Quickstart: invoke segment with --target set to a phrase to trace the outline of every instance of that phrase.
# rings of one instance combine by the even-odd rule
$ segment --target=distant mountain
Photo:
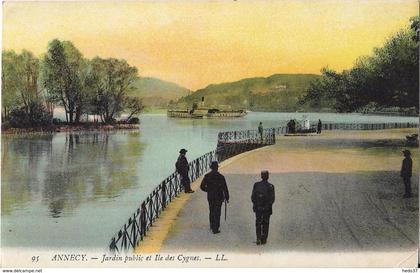
[[[243,79],[235,82],[216,84],[212,84],[203,89],[198,90],[189,95],[182,98],[177,102],[177,107],[190,107],[195,102],[200,102],[204,96],[206,106],[213,106],[223,108],[229,105],[233,108],[245,108],[249,110],[260,111],[292,111],[303,110],[297,103],[299,98],[305,94],[310,82],[320,77],[320,75],[310,74],[275,74],[268,77],[260,77]]]
[[[191,91],[188,89],[171,82],[161,80],[157,78],[147,77],[139,77],[134,84],[134,90],[130,94],[131,96],[135,96],[143,99],[144,104],[147,106],[166,106],[171,100],[175,101],[181,97],[188,95]]]

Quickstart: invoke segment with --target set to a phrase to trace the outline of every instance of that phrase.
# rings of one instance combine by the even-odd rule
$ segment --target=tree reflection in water
[[[71,214],[82,202],[91,202],[100,198],[111,199],[119,196],[123,191],[135,187],[138,182],[137,164],[145,146],[139,140],[139,132],[96,132],[94,133],[72,133],[23,137],[4,137],[2,143],[2,214],[11,214],[15,210],[23,209],[39,198],[48,209],[50,216],[55,218]]]

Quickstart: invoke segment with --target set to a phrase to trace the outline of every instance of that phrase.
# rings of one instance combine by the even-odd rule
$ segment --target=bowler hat
[[[182,154],[183,154],[187,152],[187,150],[183,148],[178,152]]]
[[[411,155],[411,152],[409,150],[406,150],[402,151],[404,155]]]

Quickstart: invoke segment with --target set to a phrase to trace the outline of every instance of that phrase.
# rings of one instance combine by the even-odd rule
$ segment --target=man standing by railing
[[[260,136],[261,142],[263,141],[263,135],[264,131],[263,127],[262,122],[260,122],[258,128],[258,132]]]
[[[218,172],[218,161],[213,161],[210,166],[211,171],[205,175],[200,186],[203,191],[207,192],[207,199],[208,199],[210,214],[209,212],[210,228],[214,234],[220,233],[219,226],[220,228],[220,223],[221,209],[223,201],[229,202],[229,192],[227,186],[226,181],[223,175]]]
[[[177,172],[180,174],[181,178],[181,183],[183,184],[185,193],[193,193],[195,192],[191,189],[189,175],[188,176],[189,168],[188,162],[187,160],[185,155],[186,155],[187,150],[183,148],[179,152],[180,154],[175,165],[176,167]]]

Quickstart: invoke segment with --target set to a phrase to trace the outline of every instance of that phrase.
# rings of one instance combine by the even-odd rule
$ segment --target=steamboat
[[[204,96],[200,104],[194,103],[192,109],[180,110],[167,110],[167,116],[173,118],[191,118],[195,119],[210,118],[233,118],[242,117],[247,114],[246,110],[242,109],[238,110],[222,110],[218,108],[212,107],[206,107],[204,104]]]

